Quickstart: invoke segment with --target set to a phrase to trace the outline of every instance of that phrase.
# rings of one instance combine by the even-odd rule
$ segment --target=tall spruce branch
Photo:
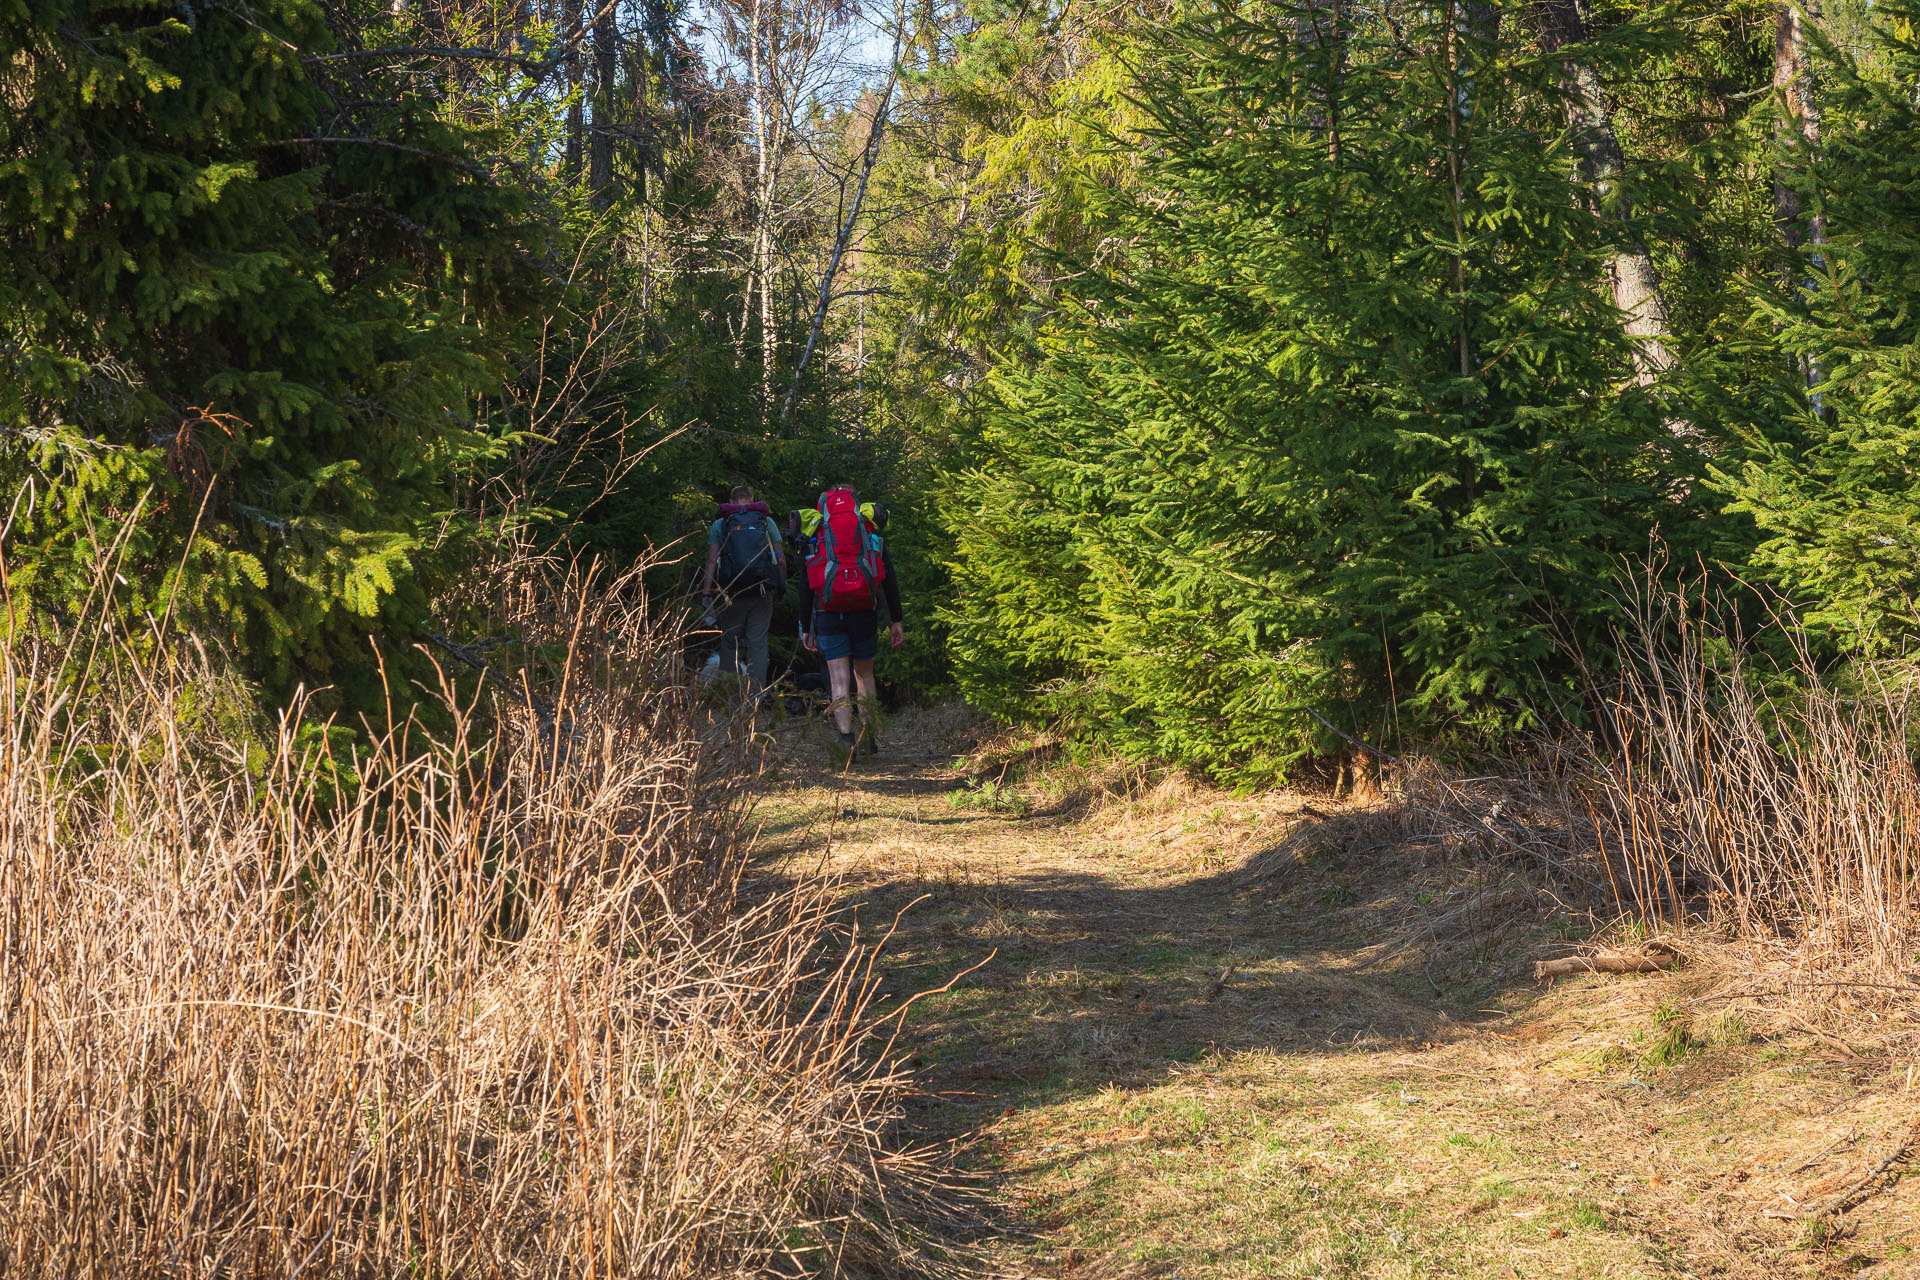
[[[311,65],[384,59],[434,58],[440,60],[501,62],[531,73],[544,74],[548,67],[548,59],[531,57],[516,52],[476,47],[429,45],[400,45],[396,46],[380,46],[322,54],[303,55],[302,62]]]

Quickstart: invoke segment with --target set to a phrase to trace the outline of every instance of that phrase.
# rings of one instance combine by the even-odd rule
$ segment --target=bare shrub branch
[[[100,659],[81,699],[50,646],[23,641],[6,650],[0,804],[0,1268],[8,1276],[682,1276],[939,1271],[926,1232],[948,1202],[933,1165],[884,1141],[904,1086],[895,1061],[877,1053],[876,968],[824,881],[755,882],[746,859],[746,749],[707,721],[681,669],[675,619],[651,612],[632,578],[601,584],[589,570],[533,567],[500,584],[522,627],[518,683],[556,710],[543,718],[509,688],[442,681],[435,714],[349,745],[312,734],[294,714],[267,728],[234,708],[209,662],[161,663],[125,643]]]

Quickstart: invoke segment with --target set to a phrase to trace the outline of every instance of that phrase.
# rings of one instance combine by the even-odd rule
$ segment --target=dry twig
[[[78,1274],[284,1280],[297,1274],[683,1278],[812,1270],[930,1275],[950,1266],[931,1243],[954,1195],[937,1166],[886,1141],[908,1082],[885,1040],[874,948],[855,937],[828,881],[750,882],[744,825],[753,770],[742,736],[718,731],[687,675],[672,622],[650,614],[639,586],[560,566],[520,565],[491,583],[496,620],[527,641],[518,680],[443,682],[434,719],[360,734],[351,749],[306,735],[298,716],[236,732],[205,711],[240,697],[209,662],[170,664],[128,636],[86,653],[20,638],[0,652],[0,1275],[28,1280]]]
[[[1916,1119],[1907,1128],[1900,1140],[1862,1177],[1837,1194],[1815,1205],[1792,1212],[1769,1209],[1767,1216],[1778,1219],[1805,1221],[1820,1218],[1850,1207],[1870,1189],[1896,1163],[1904,1157],[1920,1137],[1920,1119]]]

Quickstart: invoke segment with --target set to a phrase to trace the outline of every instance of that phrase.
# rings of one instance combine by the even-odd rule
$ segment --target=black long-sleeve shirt
[[[883,574],[880,585],[892,622],[904,622],[904,617],[897,576],[894,571],[884,546],[880,555]],[[804,568],[804,557],[799,581],[800,601],[800,613],[803,627],[810,633],[813,629],[813,621],[817,602]]]

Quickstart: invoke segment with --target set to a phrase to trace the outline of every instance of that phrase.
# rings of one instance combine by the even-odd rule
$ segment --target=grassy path
[[[1556,942],[1554,918],[1519,871],[1491,869],[1422,833],[1420,815],[1283,794],[1246,798],[1170,784],[1125,798],[1074,796],[1058,776],[1022,787],[968,784],[964,714],[951,708],[906,717],[889,731],[889,753],[842,778],[801,732],[782,743],[762,818],[771,856],[831,864],[876,926],[911,904],[895,942],[890,982],[899,994],[940,985],[962,968],[988,961],[949,993],[919,1002],[907,1023],[926,1091],[912,1119],[929,1135],[974,1137],[970,1157],[1006,1210],[1005,1266],[1016,1274],[1075,1276],[1579,1277],[1920,1275],[1920,1184],[1902,1179],[1844,1218],[1810,1225],[1781,1217],[1861,1178],[1920,1102],[1898,1066],[1810,1043],[1760,1042],[1677,975],[1583,980],[1546,992],[1526,976],[1533,958]]]

